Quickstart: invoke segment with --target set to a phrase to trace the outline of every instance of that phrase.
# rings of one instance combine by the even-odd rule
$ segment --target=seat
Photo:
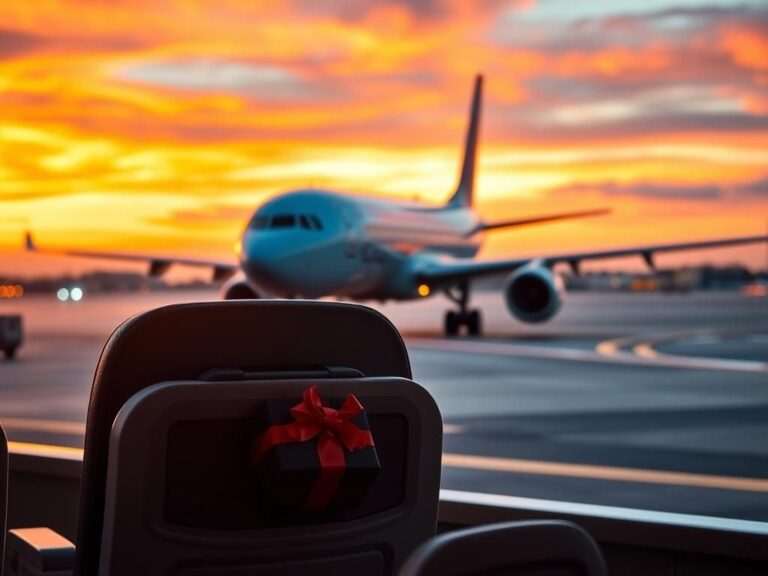
[[[0,427],[0,530],[2,530],[2,534],[0,534],[0,576],[2,575],[5,562],[6,529],[7,523],[8,485],[8,444],[6,434],[1,424]]]
[[[399,572],[399,576],[421,576],[432,575],[451,576],[490,575],[521,576],[605,576],[607,572],[601,553],[595,542],[583,529],[572,523],[564,521],[524,521],[494,524],[448,532],[435,537],[421,545],[409,558]]]
[[[363,306],[299,301],[232,301],[168,306],[134,317],[116,330],[104,348],[95,374],[87,420],[75,574],[185,574],[190,576],[264,574],[394,574],[413,549],[434,534],[438,502],[442,425],[438,409],[427,392],[411,381],[408,357],[399,334],[384,316]],[[361,505],[351,509],[314,512],[267,513],[253,507],[252,475],[240,457],[244,443],[249,441],[253,416],[263,402],[276,399],[299,399],[310,384],[317,384],[322,399],[341,399],[352,392],[365,407],[383,468]]]

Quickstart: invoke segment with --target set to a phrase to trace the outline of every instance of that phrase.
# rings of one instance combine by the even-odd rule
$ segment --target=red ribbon
[[[370,431],[361,429],[351,421],[364,411],[362,406],[354,395],[348,395],[340,409],[334,409],[323,405],[316,385],[304,390],[302,401],[290,410],[294,419],[292,423],[272,426],[261,435],[252,447],[252,462],[257,463],[269,449],[280,444],[306,442],[318,436],[317,453],[320,464],[320,474],[303,507],[308,510],[321,510],[326,508],[337,489],[346,468],[344,451],[350,452],[374,445]]]

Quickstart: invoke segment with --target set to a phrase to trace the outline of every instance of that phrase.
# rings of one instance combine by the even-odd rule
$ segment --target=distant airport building
[[[589,273],[578,276],[570,274],[563,276],[568,291],[622,291],[645,292],[685,292],[695,290],[721,290],[736,291],[764,277],[766,272],[754,273],[740,266],[715,267],[711,265],[693,268],[665,269],[650,273],[601,272]]]
[[[602,272],[585,273],[578,276],[568,273],[562,275],[568,291],[584,291],[683,292],[695,290],[741,290],[745,286],[758,282],[768,282],[768,270],[754,273],[743,267],[737,266],[718,267],[704,266],[658,270],[654,273]],[[79,286],[88,294],[111,293],[126,293],[162,291],[173,289],[202,289],[209,287],[210,283],[197,280],[181,284],[171,284],[160,278],[148,277],[142,274],[131,273],[95,272],[78,277],[66,276],[37,279],[9,278],[0,278],[0,298],[17,298],[24,294],[42,293],[55,294],[63,287]],[[505,274],[476,280],[473,284],[473,289],[481,291],[502,291],[506,278]]]

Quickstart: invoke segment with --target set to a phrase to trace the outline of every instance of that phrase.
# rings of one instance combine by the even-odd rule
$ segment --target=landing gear
[[[470,310],[467,316],[466,324],[469,335],[475,336],[479,336],[482,332],[482,317],[480,311],[476,309],[472,309],[474,310]]]
[[[445,316],[444,329],[446,335],[450,336],[458,334],[459,328],[459,324],[458,313],[453,310],[446,312]]]
[[[479,336],[482,332],[482,317],[480,311],[476,309],[468,309],[469,291],[469,287],[467,282],[463,282],[454,288],[445,289],[445,295],[459,306],[459,311],[448,311],[445,316],[444,328],[446,336],[454,336],[460,333],[462,326],[466,327],[467,334],[471,336]]]

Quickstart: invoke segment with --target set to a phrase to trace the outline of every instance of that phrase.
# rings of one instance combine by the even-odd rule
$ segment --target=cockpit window
[[[288,228],[296,226],[296,217],[293,215],[276,215],[272,217],[271,228]]]
[[[249,229],[279,229],[292,228],[298,226],[306,230],[323,230],[322,224],[318,217],[311,215],[278,214],[273,216],[259,215],[252,218],[249,224]]]

